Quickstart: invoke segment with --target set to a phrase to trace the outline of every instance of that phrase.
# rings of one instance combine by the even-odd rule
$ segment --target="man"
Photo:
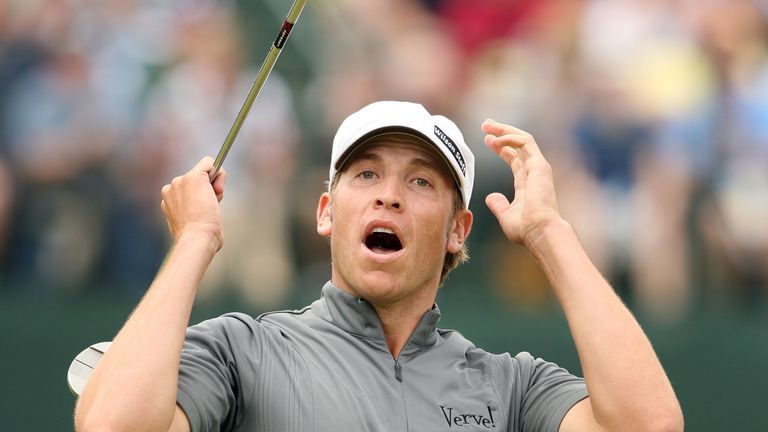
[[[163,188],[161,204],[176,244],[146,295],[113,342],[77,403],[76,423],[78,430],[406,431],[419,430],[601,431],[605,430],[682,431],[682,413],[671,386],[647,338],[623,304],[591,264],[569,224],[559,215],[550,169],[532,137],[519,129],[487,119],[482,125],[486,146],[509,164],[514,174],[516,195],[513,203],[497,192],[485,198],[508,240],[524,245],[540,261],[566,314],[585,374],[584,380],[527,353],[494,355],[476,348],[458,333],[436,329],[439,312],[434,303],[439,286],[448,271],[463,259],[473,217],[468,208],[474,177],[474,158],[457,127],[447,118],[430,115],[421,105],[399,102],[377,102],[346,118],[334,139],[328,191],[320,197],[317,213],[317,233],[330,238],[332,275],[319,300],[301,311],[271,313],[255,319],[241,314],[229,314],[186,329],[196,288],[209,262],[223,244],[218,201],[222,199],[226,173],[209,183],[212,160],[207,158]]]

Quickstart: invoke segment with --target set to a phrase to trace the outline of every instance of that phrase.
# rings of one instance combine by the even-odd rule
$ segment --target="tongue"
[[[373,246],[375,247],[371,247],[370,250],[378,254],[387,254],[395,252],[394,250],[390,249],[383,248],[378,246]]]

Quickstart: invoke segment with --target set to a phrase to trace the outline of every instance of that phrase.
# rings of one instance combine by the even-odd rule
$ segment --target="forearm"
[[[579,355],[596,421],[609,430],[662,430],[682,428],[682,414],[670,383],[649,341],[633,316],[590,261],[570,225],[561,220],[548,225],[528,247],[540,262],[552,285],[566,316]]]
[[[180,355],[197,287],[218,246],[205,234],[191,233],[179,238],[162,268],[143,299],[120,331],[92,376],[77,404],[75,418],[77,430],[167,430],[171,423],[175,411],[178,374]]]

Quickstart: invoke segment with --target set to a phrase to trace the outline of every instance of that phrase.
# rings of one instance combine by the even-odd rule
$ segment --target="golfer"
[[[584,379],[524,351],[515,355],[486,353],[456,332],[436,328],[440,313],[434,299],[447,273],[467,258],[466,245],[474,219],[469,207],[474,178],[474,157],[455,124],[413,103],[387,101],[370,104],[344,120],[333,141],[328,190],[320,195],[316,217],[318,234],[329,238],[332,258],[331,279],[321,290],[319,299],[303,310],[269,313],[256,318],[235,312],[187,328],[197,286],[223,241],[219,204],[225,189],[226,172],[209,182],[214,160],[207,158],[163,188],[161,206],[175,241],[164,266],[92,375],[77,404],[75,422],[79,431],[677,431],[684,427],[680,405],[650,343],[635,319],[588,259],[573,230],[558,211],[551,170],[532,136],[514,127],[488,120],[482,123],[486,146],[509,165],[514,175],[514,202],[495,192],[484,199],[510,243],[523,244],[542,265],[566,316],[584,372]]]

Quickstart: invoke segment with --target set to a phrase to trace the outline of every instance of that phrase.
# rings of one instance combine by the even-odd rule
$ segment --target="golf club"
[[[221,167],[238,133],[254,102],[259,94],[294,26],[306,4],[306,0],[295,0],[289,11],[287,16],[256,77],[244,103],[237,116],[214,162],[214,169],[210,175],[211,183],[217,177]],[[68,386],[75,396],[80,396],[92,373],[111,344],[111,342],[101,342],[92,345],[84,350],[74,358],[70,365],[67,375]]]
[[[111,342],[101,342],[92,345],[79,353],[71,363],[67,375],[67,379],[69,387],[73,394],[79,396],[84,388],[92,372],[101,359],[104,354],[111,344]]]

